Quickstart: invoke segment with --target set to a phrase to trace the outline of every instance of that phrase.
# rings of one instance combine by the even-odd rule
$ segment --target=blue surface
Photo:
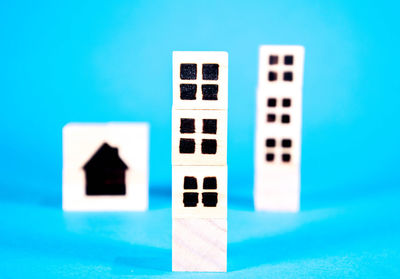
[[[172,85],[171,51],[176,50],[225,50],[229,52],[229,134],[228,138],[229,190],[229,274],[189,274],[194,277],[281,278],[342,278],[346,277],[399,278],[400,230],[400,175],[398,161],[400,86],[398,80],[400,58],[398,54],[399,38],[398,2],[388,1],[307,1],[203,1],[187,3],[183,1],[80,1],[56,2],[0,1],[0,128],[0,278],[36,277],[40,278],[71,277],[88,278],[156,275],[188,278],[188,274],[170,273],[170,196],[171,170],[170,164]],[[148,213],[102,214],[66,214],[61,211],[61,127],[70,121],[146,121],[151,123],[151,209]],[[296,214],[253,213],[252,199],[253,169],[253,149],[258,48],[259,44],[302,44],[306,49],[304,84],[302,170],[302,213]]]

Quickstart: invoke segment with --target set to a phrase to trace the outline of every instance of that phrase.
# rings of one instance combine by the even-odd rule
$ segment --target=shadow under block
[[[173,218],[172,231],[172,271],[189,271],[212,272],[226,272],[227,266],[227,219],[203,218]]]
[[[63,209],[67,211],[143,211],[148,209],[148,178],[149,126],[145,123],[114,123],[69,123],[63,129]],[[124,183],[125,189],[125,194],[113,192],[104,194],[93,193],[88,192],[89,171],[83,168],[98,158],[95,163],[91,174],[96,184],[103,178],[103,185],[113,187]],[[125,177],[115,176],[119,173],[109,167],[111,165],[120,164],[124,165]],[[102,158],[99,152],[104,151],[104,146],[106,150]]]

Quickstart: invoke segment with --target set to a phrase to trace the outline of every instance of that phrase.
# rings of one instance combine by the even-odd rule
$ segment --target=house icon
[[[83,166],[86,176],[86,195],[92,196],[101,195],[125,195],[126,193],[125,173],[128,167],[119,156],[118,152],[118,148],[111,147],[108,143],[103,143],[99,149],[94,154],[88,162]]]

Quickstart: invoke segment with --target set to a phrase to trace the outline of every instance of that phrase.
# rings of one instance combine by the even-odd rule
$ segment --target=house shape
[[[111,147],[108,143],[103,143],[100,147],[83,167],[86,179],[86,195],[90,196],[109,195],[126,195],[126,188],[125,173],[128,167],[119,156],[118,152],[118,148]]]

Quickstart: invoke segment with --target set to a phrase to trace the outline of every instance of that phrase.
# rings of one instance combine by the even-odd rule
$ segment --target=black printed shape
[[[283,80],[286,81],[292,81],[293,79],[293,73],[291,72],[284,72],[283,76]]]
[[[180,133],[194,133],[195,131],[195,119],[183,118],[181,118],[180,131]]]
[[[287,65],[293,65],[294,58],[293,55],[285,55],[284,58],[284,64]]]
[[[266,141],[266,146],[269,147],[275,147],[276,145],[276,140],[271,138],[268,138]]]
[[[208,84],[206,85],[202,85],[202,99],[205,100],[218,100],[218,85],[212,84]]]
[[[272,65],[278,64],[278,56],[276,55],[270,55],[269,58],[269,64]]]
[[[217,132],[217,120],[215,119],[203,119],[203,133],[206,134],[216,134]]]
[[[180,67],[180,78],[183,80],[195,80],[197,76],[197,65],[195,64],[181,64]]]
[[[216,177],[205,177],[203,181],[203,189],[217,189],[217,181]]]
[[[196,177],[186,176],[184,178],[184,189],[197,189],[198,185],[197,187],[197,181]]]
[[[282,156],[282,161],[285,162],[290,162],[291,158],[291,155],[287,153],[283,153]]]
[[[217,64],[203,64],[202,68],[202,72],[203,80],[218,80],[219,72],[219,65]]]
[[[204,192],[206,193],[202,193],[202,202],[205,208],[206,207],[216,207],[218,200],[218,193],[208,192]]]
[[[196,99],[197,85],[195,84],[180,84],[180,96],[181,100],[194,100]]]
[[[276,118],[276,115],[274,114],[267,114],[267,122],[275,122]]]
[[[187,154],[194,153],[195,151],[195,140],[193,139],[180,139],[180,145],[179,147],[180,153]]]
[[[90,159],[83,167],[86,178],[86,195],[92,196],[93,195],[125,195],[126,193],[125,173],[128,167],[119,156],[117,148],[112,147],[106,143],[103,143]]]
[[[270,71],[268,74],[268,80],[271,81],[276,81],[277,79],[277,73],[275,72]]]
[[[283,139],[281,143],[281,146],[285,148],[290,148],[292,145],[292,141],[289,139]]]
[[[276,98],[268,98],[267,102],[267,106],[270,107],[276,107],[277,102]]]
[[[203,138],[201,147],[202,149],[202,154],[216,154],[217,150],[217,141],[213,139],[204,139]]]
[[[290,107],[291,105],[291,99],[287,98],[284,98],[282,101],[282,106],[285,107]]]
[[[270,162],[274,161],[274,157],[275,157],[273,153],[267,153],[266,156],[266,161]]]
[[[290,123],[290,115],[286,114],[283,114],[281,117],[281,122],[285,124]]]
[[[183,195],[183,199],[184,207],[196,207],[199,201],[198,198],[198,193],[193,193],[189,192],[191,193],[184,193]]]

